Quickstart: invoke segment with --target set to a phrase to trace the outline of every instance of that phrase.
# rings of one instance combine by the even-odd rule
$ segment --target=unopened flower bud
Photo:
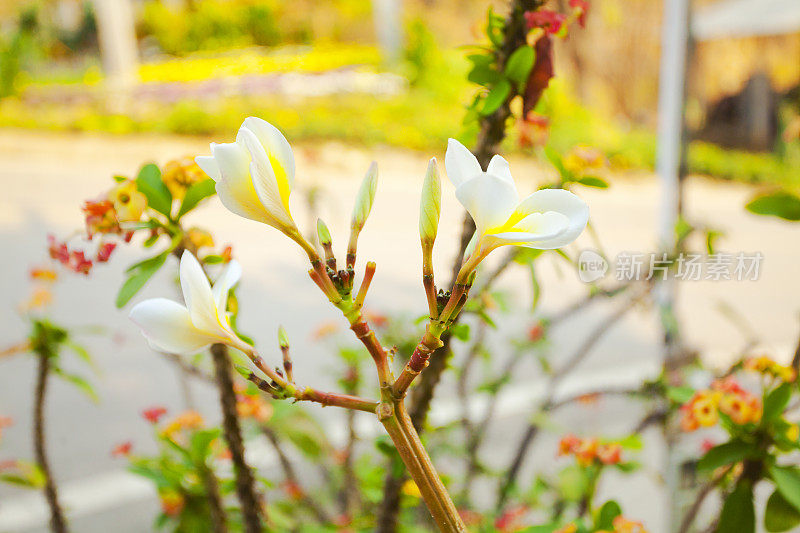
[[[278,336],[279,346],[283,349],[289,348],[289,341],[288,336],[284,327],[280,326],[278,330]]]
[[[424,246],[431,246],[435,240],[437,233],[441,209],[441,184],[435,157],[429,163],[423,184],[420,205],[419,227],[421,240]]]
[[[317,230],[318,238],[320,245],[324,246],[328,246],[332,244],[332,240],[331,235],[325,223],[321,219],[317,219]]]
[[[354,231],[361,231],[371,210],[376,191],[378,175],[377,163],[373,162],[370,166],[365,177],[362,182],[357,195],[353,211],[351,225]]]

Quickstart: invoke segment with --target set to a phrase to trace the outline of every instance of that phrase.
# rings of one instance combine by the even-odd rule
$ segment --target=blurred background
[[[341,246],[346,237],[351,203],[361,177],[374,158],[382,169],[377,201],[359,248],[379,265],[370,299],[378,312],[424,313],[424,293],[418,281],[417,211],[419,188],[429,156],[442,158],[448,137],[458,137],[469,146],[477,133],[461,123],[476,86],[469,81],[467,56],[480,42],[488,8],[503,14],[507,3],[470,0],[1,0],[0,5],[0,245],[0,348],[19,342],[23,323],[15,309],[28,296],[27,269],[44,259],[47,233],[66,236],[82,225],[81,203],[109,186],[113,175],[133,176],[141,164],[208,153],[208,141],[231,142],[244,117],[256,115],[278,126],[294,146],[301,189],[294,198],[299,221],[321,212]],[[800,187],[800,9],[797,1],[693,0],[691,13],[684,124],[687,132],[685,213],[724,231],[723,248],[733,253],[762,251],[766,259],[758,282],[700,281],[684,285],[677,300],[687,339],[713,364],[722,365],[754,338],[790,360],[798,330],[797,230],[783,221],[754,217],[742,208],[757,187]],[[659,0],[594,0],[584,28],[555,43],[555,78],[536,110],[550,122],[531,148],[530,131],[510,130],[504,145],[522,193],[533,190],[555,172],[537,152],[543,144],[564,153],[581,144],[599,149],[608,163],[602,173],[612,189],[582,191],[606,254],[654,248],[660,195],[655,176],[663,2]],[[147,531],[158,506],[146,483],[122,476],[123,466],[109,454],[115,443],[128,439],[147,450],[150,428],[138,414],[154,403],[178,409],[189,402],[215,419],[216,392],[200,382],[177,388],[175,367],[146,348],[137,331],[113,305],[113,295],[135,253],[123,251],[90,281],[75,277],[57,287],[52,314],[56,319],[85,331],[85,342],[98,363],[100,405],[93,405],[69,387],[55,382],[50,406],[52,463],[79,531]],[[313,292],[300,256],[278,233],[227,214],[215,199],[192,216],[214,231],[219,242],[232,244],[244,268],[242,327],[267,346],[274,346],[274,328],[284,323],[293,340],[296,367],[306,382],[332,387],[330,349],[314,333],[337,317]],[[635,382],[659,372],[662,340],[656,314],[646,310],[626,318],[598,344],[574,383],[597,378]],[[0,363],[0,413],[15,418],[17,426],[5,430],[0,458],[30,455],[28,409],[34,362],[16,357]],[[41,531],[47,516],[39,495],[0,485],[0,531]],[[612,488],[655,532],[663,516],[654,479],[644,476]],[[543,309],[553,311],[586,288],[554,261],[541,275]],[[436,263],[446,273],[456,250],[461,212],[447,184]],[[570,319],[555,331],[549,350],[556,355],[578,347],[572,331],[596,326],[611,306],[602,305]],[[589,413],[567,411],[561,424],[614,431],[615,426]],[[137,298],[172,295],[172,278],[160,274]],[[511,272],[500,284],[507,289],[531,285],[527,271]],[[453,415],[453,383],[437,405],[439,421]],[[532,318],[522,313],[495,334],[525,331]],[[550,441],[531,468],[548,468],[554,444]],[[536,391],[537,379],[521,380],[519,403]],[[620,424],[638,414],[614,404],[609,409]],[[521,428],[512,423],[500,429],[514,441]],[[550,7],[566,9],[567,0],[555,0]],[[526,307],[529,293],[513,294]]]

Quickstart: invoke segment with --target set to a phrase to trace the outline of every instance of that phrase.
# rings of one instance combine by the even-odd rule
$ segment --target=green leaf
[[[762,418],[766,422],[774,420],[781,416],[791,398],[791,385],[788,383],[784,383],[768,394],[764,401],[763,412]]]
[[[613,530],[613,520],[618,516],[622,514],[621,508],[617,502],[613,500],[610,500],[605,503],[598,512],[595,527],[596,530]]]
[[[585,186],[603,189],[607,189],[609,186],[608,182],[603,179],[599,177],[593,176],[585,176],[574,180],[575,182]]]
[[[136,264],[127,270],[131,274],[123,284],[117,296],[116,303],[117,309],[125,306],[130,300],[162,266],[170,252],[166,251],[158,255]]]
[[[464,342],[468,341],[470,337],[470,329],[469,324],[463,323],[457,323],[450,327],[450,332],[453,337]]]
[[[220,428],[212,428],[214,429],[209,429],[197,431],[192,435],[189,448],[190,453],[195,462],[204,464],[207,456],[209,455],[211,445],[220,435]]]
[[[53,372],[61,378],[75,386],[95,403],[99,403],[99,397],[91,384],[84,378],[80,376],[66,372],[61,367],[53,367]]]
[[[511,84],[506,80],[501,80],[490,90],[485,99],[480,114],[485,116],[494,113],[505,102],[511,91]]]
[[[223,257],[219,255],[215,255],[211,254],[212,255],[207,255],[202,258],[202,262],[208,264],[218,264],[223,262],[224,258]]]
[[[213,179],[208,179],[203,181],[195,183],[188,188],[176,218],[179,219],[184,215],[196,207],[200,201],[215,194],[215,183]]]
[[[172,203],[172,196],[169,190],[163,182],[161,178],[161,173],[159,167],[154,164],[147,164],[141,168],[136,180],[137,188],[140,192],[146,196],[149,206],[159,212],[170,218]]]
[[[530,46],[524,45],[513,52],[509,58],[505,68],[505,76],[518,85],[524,84],[527,80],[535,59],[535,50]]]
[[[800,512],[800,471],[795,467],[772,466],[768,471],[780,494]]]
[[[800,221],[800,198],[790,192],[781,190],[756,197],[746,205],[746,209],[755,214],[767,216],[774,216],[792,221]]]
[[[672,401],[677,404],[684,404],[690,401],[694,395],[695,391],[692,387],[686,386],[682,386],[678,387],[667,387],[667,397]]]
[[[501,77],[499,73],[493,66],[494,59],[492,56],[484,54],[474,54],[466,57],[473,65],[468,75],[468,80],[473,83],[484,86],[489,86],[500,81]]]
[[[545,155],[550,162],[557,170],[559,174],[563,181],[572,181],[573,179],[572,173],[567,170],[563,163],[561,156],[552,147],[546,146],[544,150]]]
[[[748,457],[754,450],[751,445],[739,440],[733,440],[714,447],[707,452],[698,462],[697,467],[697,471],[710,471],[720,467],[741,461]]]
[[[748,483],[739,483],[731,494],[727,497],[722,509],[716,531],[719,533],[755,533],[755,517],[752,488]]]
[[[782,496],[782,495],[777,489],[769,498],[765,510],[764,521],[765,529],[771,533],[777,533],[791,530],[800,524],[800,512]]]

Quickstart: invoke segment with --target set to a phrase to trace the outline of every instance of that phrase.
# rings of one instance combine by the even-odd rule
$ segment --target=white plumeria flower
[[[239,338],[233,330],[226,309],[229,291],[237,283],[241,276],[241,266],[234,260],[229,263],[212,288],[202,268],[195,257],[190,252],[184,251],[180,263],[180,282],[186,306],[164,298],[147,299],[134,306],[129,316],[141,329],[143,334],[154,349],[165,352],[186,355],[197,353],[214,343],[224,343],[245,351],[251,347]]]
[[[288,142],[278,129],[264,120],[254,117],[247,117],[239,129],[235,143],[211,144],[212,155],[195,157],[195,161],[216,183],[216,191],[224,206],[234,213],[246,218],[265,223],[287,233],[298,232],[290,212],[289,198],[294,181],[295,167],[293,152]]]
[[[448,177],[456,188],[456,197],[472,217],[476,225],[476,232],[470,245],[475,257],[483,257],[498,246],[513,245],[539,249],[555,249],[569,244],[579,236],[587,224],[589,212],[587,204],[573,193],[562,189],[541,189],[520,201],[508,163],[503,157],[496,155],[490,161],[487,170],[483,171],[475,156],[464,146],[454,139],[449,139],[445,160],[445,165]]]

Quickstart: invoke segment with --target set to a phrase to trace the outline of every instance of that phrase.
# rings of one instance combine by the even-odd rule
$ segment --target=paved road
[[[27,297],[26,269],[44,258],[45,234],[67,235],[81,224],[80,203],[110,185],[112,174],[134,174],[142,161],[164,162],[173,157],[207,152],[207,140],[152,137],[61,136],[20,131],[0,131],[0,249],[2,253],[0,284],[0,347],[19,341],[23,330],[14,306]],[[48,404],[50,450],[57,478],[65,484],[123,467],[108,454],[114,443],[133,438],[137,449],[148,449],[149,429],[137,413],[154,403],[180,409],[183,404],[172,367],[148,348],[123,313],[114,309],[112,294],[136,251],[122,249],[109,266],[97,270],[90,280],[70,276],[57,288],[53,319],[73,327],[102,326],[109,335],[80,335],[96,357],[100,375],[95,378],[103,402],[94,406],[69,387],[54,381]],[[703,350],[712,363],[721,364],[741,347],[748,332],[718,311],[723,303],[747,316],[748,327],[780,357],[788,358],[799,329],[800,288],[796,276],[799,252],[800,227],[749,215],[741,207],[752,191],[742,186],[697,179],[688,183],[686,202],[688,214],[728,232],[720,248],[732,252],[760,252],[765,256],[759,281],[686,282],[680,287],[679,310],[689,342]],[[379,263],[367,304],[376,310],[424,312],[424,293],[420,285],[417,222],[418,192],[429,155],[382,148],[366,151],[333,143],[296,148],[299,182],[324,188],[320,211],[330,227],[338,250],[344,247],[353,195],[371,159],[378,160],[381,178],[375,208],[359,245],[362,255]],[[325,374],[332,362],[325,345],[313,342],[311,334],[322,322],[342,320],[320,298],[306,274],[302,253],[275,231],[231,215],[214,200],[193,215],[195,223],[212,228],[220,243],[231,243],[244,269],[241,296],[242,328],[254,335],[265,353],[274,357],[275,328],[284,323],[293,340],[296,374],[302,381],[324,386],[333,380]],[[583,191],[605,250],[612,257],[623,251],[646,251],[653,247],[658,191],[651,176],[619,177],[609,191]],[[627,318],[598,345],[596,352],[576,372],[587,379],[604,372],[621,377],[654,372],[658,367],[658,328],[656,318],[645,309]],[[0,459],[30,456],[28,421],[34,364],[28,356],[18,356],[0,362],[0,414],[13,416],[18,424],[4,432]],[[663,513],[652,476],[642,476],[622,487],[611,479],[603,490],[623,492],[623,499],[656,530]],[[556,310],[575,300],[585,290],[575,276],[553,260],[541,271],[544,310]],[[561,422],[566,427],[619,433],[637,414],[636,409],[611,403],[601,406],[614,423],[599,423],[596,411],[567,411]],[[444,185],[442,225],[436,249],[437,266],[443,277],[454,252],[461,213],[449,183]],[[580,334],[599,322],[614,307],[602,304],[561,325],[554,333],[552,354],[570,353],[580,342]],[[546,171],[527,160],[511,160],[520,191],[533,190]],[[509,273],[500,284],[511,291],[522,309],[530,301],[528,275],[521,269]],[[213,419],[215,392],[201,384],[191,386],[195,403]],[[170,275],[164,272],[147,287],[138,298],[172,294]],[[544,440],[531,465],[552,468],[553,438]],[[514,419],[497,427],[505,444],[514,441],[522,426]],[[534,389],[536,372],[532,364],[519,373],[521,390]],[[521,331],[531,319],[522,312],[503,327],[503,331]],[[124,510],[129,517],[148,516],[136,509],[152,509],[152,502],[141,502]],[[293,207],[298,221],[308,228],[303,202],[296,196]],[[21,492],[0,486],[0,500],[17,502]],[[88,521],[81,531],[101,531],[106,515]],[[129,531],[141,531],[147,523],[131,519]],[[657,466],[658,450],[646,454]],[[449,390],[439,408],[446,413]],[[585,235],[577,247],[592,245]]]

